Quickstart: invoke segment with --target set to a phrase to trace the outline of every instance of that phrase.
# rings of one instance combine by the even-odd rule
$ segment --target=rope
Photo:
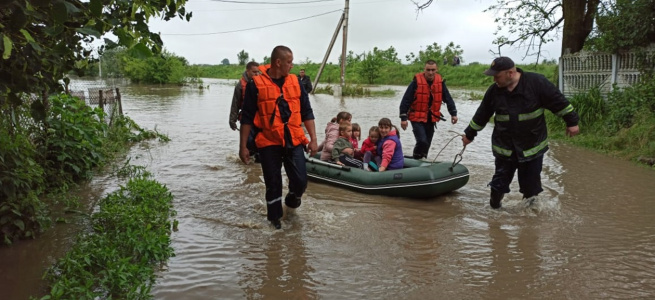
[[[454,133],[455,134],[437,154],[435,158],[433,159],[432,163],[435,163],[437,159],[441,153],[455,138],[464,136],[464,135],[451,130],[449,130],[450,133]],[[451,172],[456,165],[460,163],[463,158],[463,156],[462,155],[466,148],[466,146],[463,146],[462,150],[457,154],[455,155],[452,166],[450,168]]]

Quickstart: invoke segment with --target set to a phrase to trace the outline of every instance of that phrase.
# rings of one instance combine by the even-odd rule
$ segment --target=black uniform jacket
[[[515,158],[520,162],[528,161],[545,153],[548,149],[547,129],[544,109],[548,109],[556,115],[563,118],[569,128],[578,124],[579,118],[573,107],[561,92],[541,74],[526,72],[517,68],[521,75],[519,82],[513,91],[509,92],[506,88],[499,88],[495,83],[488,88],[481,103],[469,125],[464,131],[469,140],[473,140],[479,130],[482,130],[490,119],[495,113],[494,122],[495,126],[492,135],[492,150],[495,157],[507,159]]]

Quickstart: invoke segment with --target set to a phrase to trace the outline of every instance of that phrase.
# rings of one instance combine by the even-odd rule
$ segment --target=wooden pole
[[[118,103],[119,115],[122,116],[123,116],[122,101],[120,92],[119,88],[116,88],[116,99]]]
[[[348,21],[349,13],[349,0],[345,0],[344,18],[343,25],[343,32],[342,37],[343,37],[341,61],[341,91],[344,91],[345,81],[346,64],[347,46]]]
[[[311,92],[311,94],[314,94],[316,90],[316,87],[318,83],[324,68],[328,59],[339,32],[342,24],[344,20],[345,14],[342,13],[341,17],[338,23],[328,48],[324,57],[313,84],[314,88]]]

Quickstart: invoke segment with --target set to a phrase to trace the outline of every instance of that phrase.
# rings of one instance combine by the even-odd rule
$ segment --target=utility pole
[[[343,40],[342,46],[341,65],[341,91],[343,91],[345,84],[346,59],[347,51],[347,39],[348,27],[349,5],[349,0],[345,0],[344,18],[343,27],[343,34],[342,32]]]
[[[325,55],[318,72],[313,83],[313,86],[316,87],[318,83],[323,70],[326,64],[340,29],[343,24],[343,40],[341,60],[341,76],[340,89],[338,93],[339,97],[345,85],[345,70],[346,66],[347,44],[347,26],[348,22],[349,0],[345,0],[345,7],[331,40]],[[311,93],[314,94],[316,89],[313,89]]]
[[[344,20],[345,15],[343,12],[338,23],[328,48],[322,62],[317,74],[314,80],[313,86],[316,87],[316,84],[317,85],[325,65],[329,57],[329,55],[333,47],[342,24]],[[316,89],[314,88],[311,93],[314,94]]]

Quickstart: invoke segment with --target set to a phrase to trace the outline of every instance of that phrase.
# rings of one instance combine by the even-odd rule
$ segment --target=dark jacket
[[[306,93],[310,93],[312,90],[313,89],[310,77],[306,75],[303,77],[302,78],[298,75],[297,74],[300,85],[304,87]]]
[[[561,92],[541,74],[526,72],[518,68],[517,69],[521,74],[518,84],[511,93],[505,88],[500,88],[495,84],[491,85],[487,90],[481,103],[469,125],[465,130],[466,137],[472,141],[479,131],[483,129],[491,117],[495,114],[494,123],[494,129],[492,135],[492,150],[495,157],[508,159],[517,158],[519,162],[525,162],[544,154],[548,149],[547,129],[544,109],[548,109],[554,114],[563,118],[568,128],[578,124],[579,118],[573,107]]]
[[[233,95],[230,112],[229,119],[229,124],[232,130],[236,130],[237,128],[236,122],[238,121],[243,102],[244,95],[243,86],[244,88],[243,81],[247,82],[252,79],[247,77],[247,72],[244,72],[240,81],[236,83]]]
[[[401,121],[407,121],[408,117],[408,113],[411,106],[415,99],[415,93],[418,86],[415,78],[410,84],[407,89],[401,101],[400,108],[399,107]],[[445,79],[442,83],[442,100],[447,106],[448,111],[451,116],[457,116],[457,111],[455,103],[446,86]],[[430,102],[428,107],[431,107],[432,96],[430,96]],[[432,85],[433,81],[427,81],[430,86]],[[438,120],[431,120],[430,123],[434,123]]]

